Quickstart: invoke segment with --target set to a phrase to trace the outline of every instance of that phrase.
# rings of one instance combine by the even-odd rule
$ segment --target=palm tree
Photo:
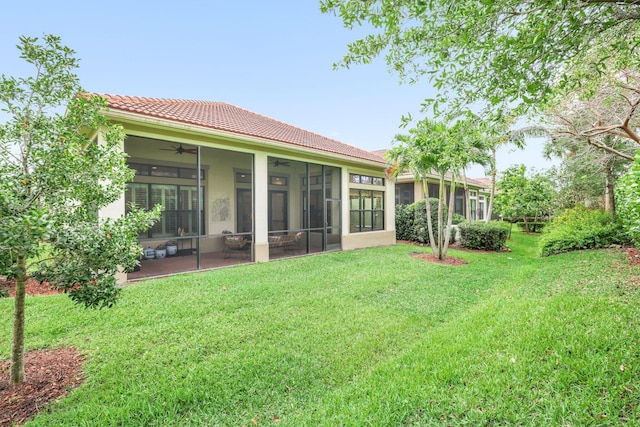
[[[510,144],[519,149],[523,149],[526,145],[526,138],[549,137],[549,133],[544,127],[532,125],[516,129],[511,129],[515,123],[517,116],[512,112],[507,109],[499,108],[483,114],[483,132],[489,156],[489,172],[491,180],[491,185],[488,210],[485,220],[487,224],[491,221],[496,190],[497,168],[497,152],[499,148]]]
[[[452,124],[442,121],[437,121],[426,118],[417,123],[416,127],[409,130],[408,135],[396,135],[394,147],[386,154],[387,159],[392,165],[388,171],[394,176],[408,170],[422,183],[427,200],[426,207],[430,244],[434,255],[441,259],[446,257],[452,220],[456,182],[460,173],[472,162],[486,161],[486,156],[481,155],[487,151],[478,132],[479,128],[477,116],[468,113],[463,116],[455,117]],[[433,229],[427,179],[435,175],[439,180],[438,211],[438,222],[437,237]],[[445,226],[443,215],[445,199],[445,177],[451,173],[451,183],[448,219]]]

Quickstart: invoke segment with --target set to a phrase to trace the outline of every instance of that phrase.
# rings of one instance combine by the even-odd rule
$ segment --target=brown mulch
[[[51,288],[47,282],[40,283],[33,279],[28,279],[26,283],[26,295],[49,295],[61,293],[62,291],[55,289]],[[10,297],[15,297],[15,280],[7,280],[3,277],[0,277],[0,288],[3,288],[8,291]]]
[[[414,258],[420,259],[425,261],[439,264],[443,265],[456,266],[464,265],[468,263],[466,260],[461,259],[450,256],[446,256],[442,261],[436,256],[432,254],[428,253],[422,253],[414,252],[411,256]]]
[[[633,247],[629,247],[631,248],[626,248],[625,250],[628,256],[628,259],[631,265],[634,266],[640,265],[640,249]]]
[[[54,349],[36,350],[30,351],[25,354],[25,383],[17,386],[10,386],[9,376],[10,360],[0,361],[0,427],[7,427],[21,424],[31,419],[39,412],[45,409],[47,404],[60,398],[83,382],[84,376],[81,368],[85,358],[72,347]]]

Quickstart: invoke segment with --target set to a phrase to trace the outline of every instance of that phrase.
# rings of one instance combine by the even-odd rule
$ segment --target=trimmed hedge
[[[545,230],[540,241],[540,252],[542,257],[576,250],[602,248],[614,244],[626,244],[628,240],[620,224],[614,221],[610,213],[602,210],[591,210],[579,205],[567,210],[557,217],[553,221]]]
[[[407,240],[411,241],[413,234],[413,222],[415,217],[413,209],[408,208],[413,205],[396,205],[395,209],[396,239],[399,240]]]
[[[462,224],[459,226],[460,234],[460,245],[465,248],[472,249],[497,251],[502,250],[505,245],[506,240],[509,233],[508,229],[499,225],[482,223],[473,223],[471,224]]]

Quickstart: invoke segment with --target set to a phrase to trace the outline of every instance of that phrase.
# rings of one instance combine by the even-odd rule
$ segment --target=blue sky
[[[420,116],[419,108],[422,100],[434,94],[426,80],[416,85],[400,85],[397,76],[388,73],[383,59],[349,69],[333,70],[332,65],[344,55],[347,43],[367,30],[350,31],[343,28],[339,18],[320,13],[317,0],[159,1],[117,1],[103,2],[34,0],[8,2],[2,7],[3,23],[0,27],[0,73],[15,76],[30,74],[32,70],[20,59],[16,46],[20,35],[37,36],[48,33],[60,36],[65,44],[76,51],[81,64],[78,74],[85,89],[94,92],[127,95],[226,102],[367,150],[389,148],[395,134],[406,132],[398,128],[402,115]],[[523,151],[502,150],[498,159],[499,170],[520,162],[541,169],[551,165],[542,160],[540,142],[533,142]],[[482,168],[474,168],[469,175],[476,178],[483,175]]]

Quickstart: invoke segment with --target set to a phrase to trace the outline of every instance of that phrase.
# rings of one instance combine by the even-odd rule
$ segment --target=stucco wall
[[[392,245],[396,243],[395,234],[395,230],[386,230],[382,231],[378,231],[362,233],[356,233],[344,235],[342,237],[342,246],[343,250],[350,250],[371,247]]]

